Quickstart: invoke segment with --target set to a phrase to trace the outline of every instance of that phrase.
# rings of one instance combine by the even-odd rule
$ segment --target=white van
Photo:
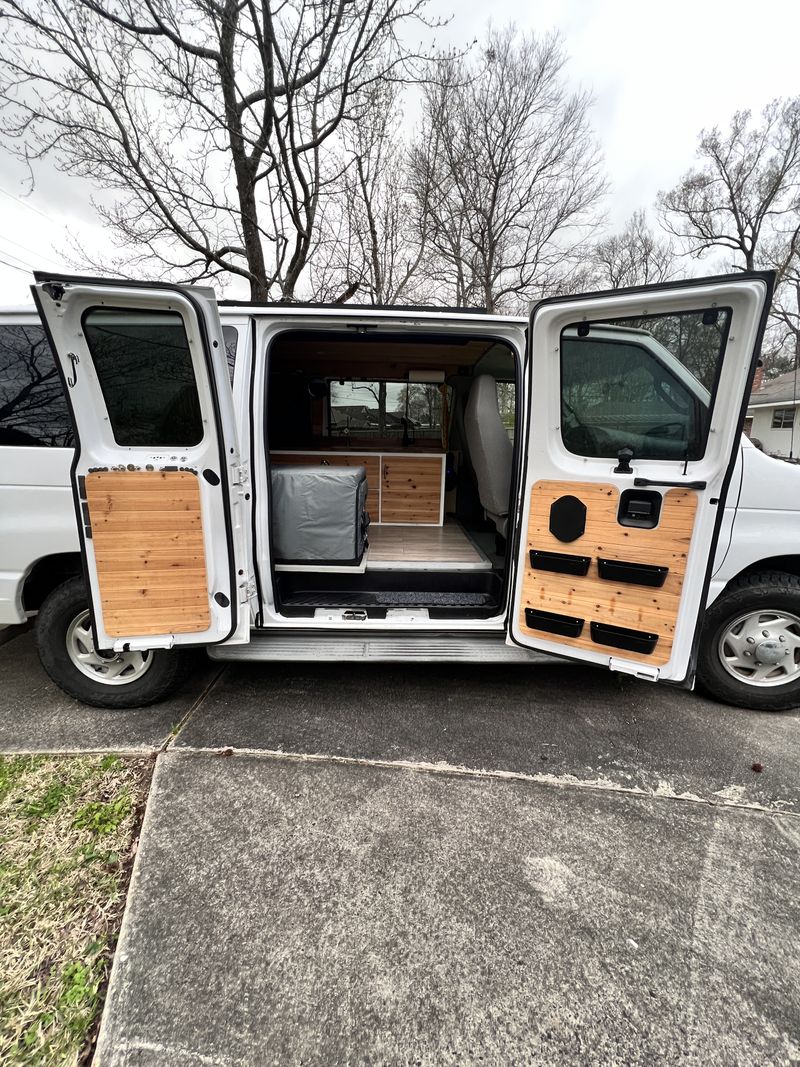
[[[769,459],[740,435],[773,285],[770,274],[743,274],[541,301],[528,320],[458,310],[216,303],[210,290],[37,274],[33,292],[38,310],[0,312],[0,624],[20,623],[34,615],[41,662],[63,690],[92,705],[129,708],[159,700],[179,682],[190,648],[203,646],[213,659],[532,662],[542,652],[688,688],[696,681],[722,701],[766,710],[800,705],[800,469]]]

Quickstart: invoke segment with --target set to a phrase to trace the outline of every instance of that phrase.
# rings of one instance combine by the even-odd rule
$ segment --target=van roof
[[[438,318],[465,319],[481,324],[500,323],[526,326],[528,320],[526,316],[497,315],[481,309],[467,308],[441,307],[430,305],[357,305],[348,304],[255,302],[235,300],[217,300],[222,318],[234,314],[257,316],[261,314],[278,313],[292,317],[306,315],[310,312],[319,312],[339,318],[367,317],[388,318],[411,315],[429,320]],[[12,306],[0,307],[0,318],[19,316],[39,317],[34,304]]]

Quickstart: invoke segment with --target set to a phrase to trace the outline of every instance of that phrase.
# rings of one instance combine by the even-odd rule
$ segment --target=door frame
[[[517,505],[527,407],[523,400],[525,374],[527,329],[522,316],[495,316],[450,310],[389,308],[277,307],[254,306],[251,312],[255,326],[250,372],[250,429],[251,481],[253,496],[253,528],[259,531],[253,542],[253,564],[261,573],[262,612],[260,628],[265,630],[286,628],[321,633],[337,630],[354,635],[368,631],[426,634],[467,631],[492,635],[507,631],[511,590],[512,563],[510,530],[507,538],[509,558],[504,585],[496,613],[490,620],[416,620],[412,622],[374,619],[342,624],[341,620],[297,618],[281,615],[276,608],[277,595],[272,553],[267,414],[268,410],[269,348],[281,333],[298,331],[343,332],[358,326],[383,328],[384,332],[407,333],[410,339],[419,333],[444,332],[485,337],[508,346],[514,358],[517,425],[515,429],[513,464],[509,505],[509,523],[514,522]]]

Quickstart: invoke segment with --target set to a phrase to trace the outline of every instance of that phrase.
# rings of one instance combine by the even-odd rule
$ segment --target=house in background
[[[792,371],[770,380],[764,380],[760,368],[756,375],[747,411],[744,428],[749,437],[759,444],[765,452],[775,457],[800,461],[800,373]]]

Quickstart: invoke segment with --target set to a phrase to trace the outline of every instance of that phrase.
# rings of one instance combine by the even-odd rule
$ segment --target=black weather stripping
[[[638,653],[649,654],[653,652],[658,640],[658,636],[647,632],[591,621],[590,626],[591,638],[595,643]]]
[[[530,550],[530,566],[535,569],[567,574],[577,576],[584,576],[588,573],[591,557],[535,550]]]
[[[666,567],[599,558],[598,563],[598,572],[601,579],[623,583],[634,584],[658,588],[664,585],[669,569]]]
[[[581,634],[584,623],[584,619],[534,609],[526,608],[525,613],[526,624],[529,628],[566,637],[576,638]]]

